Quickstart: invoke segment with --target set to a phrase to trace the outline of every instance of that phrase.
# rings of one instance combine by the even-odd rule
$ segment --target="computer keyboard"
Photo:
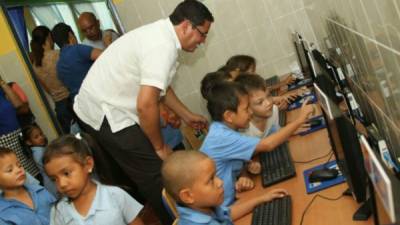
[[[257,206],[253,211],[252,221],[252,225],[291,225],[291,218],[292,204],[290,196],[286,196],[282,198],[272,200],[274,201],[267,202]]]
[[[262,169],[262,183],[264,187],[268,186],[293,177],[296,173],[294,165],[290,153],[289,148],[287,142],[282,144],[272,151],[268,152],[264,152],[260,154],[260,161]]]
[[[286,112],[284,111],[279,111],[279,125],[282,127],[286,125]]]

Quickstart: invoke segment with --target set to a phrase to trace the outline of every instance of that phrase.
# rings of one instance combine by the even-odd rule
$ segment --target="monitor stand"
[[[372,200],[369,196],[368,199],[362,203],[360,207],[358,209],[353,215],[353,220],[356,221],[366,221],[371,216],[372,212]],[[350,189],[348,187],[343,193],[343,195],[348,196],[352,196],[352,193]]]

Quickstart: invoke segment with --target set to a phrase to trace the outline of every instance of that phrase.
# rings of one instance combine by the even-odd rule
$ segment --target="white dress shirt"
[[[180,43],[170,19],[166,18],[138,28],[125,34],[119,38],[103,52],[101,56],[97,59],[89,71],[75,99],[74,110],[80,119],[96,130],[100,129],[104,117],[106,117],[113,133],[133,125],[139,123],[138,114],[136,106],[138,93],[141,85],[153,86],[161,90],[161,96],[165,95],[167,89],[170,84],[178,66],[177,60],[179,51],[181,47]]]

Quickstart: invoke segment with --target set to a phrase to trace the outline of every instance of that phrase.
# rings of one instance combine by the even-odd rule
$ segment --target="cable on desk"
[[[342,194],[336,198],[331,198],[318,194],[316,194],[312,199],[309,204],[308,204],[303,212],[300,223],[300,225],[304,224],[303,223],[304,218],[307,211],[316,198],[319,197],[326,200],[335,201],[341,199],[344,195]]]
[[[333,152],[331,149],[328,153],[322,156],[306,161],[292,161],[295,163],[299,163],[303,164],[304,162],[304,164],[312,162],[326,157],[330,155],[329,160],[328,158],[328,162],[331,158],[333,154]]]

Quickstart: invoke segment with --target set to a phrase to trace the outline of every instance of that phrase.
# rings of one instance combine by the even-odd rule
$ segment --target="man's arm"
[[[179,116],[189,125],[194,128],[198,129],[202,129],[206,127],[207,122],[206,118],[200,115],[192,113],[178,98],[175,93],[171,87],[168,87],[166,94],[163,100],[165,104]]]
[[[141,85],[137,99],[137,109],[141,128],[146,135],[149,139],[160,158],[164,159],[171,151],[170,147],[163,141],[160,128],[159,101],[160,90],[158,88],[151,86]]]

